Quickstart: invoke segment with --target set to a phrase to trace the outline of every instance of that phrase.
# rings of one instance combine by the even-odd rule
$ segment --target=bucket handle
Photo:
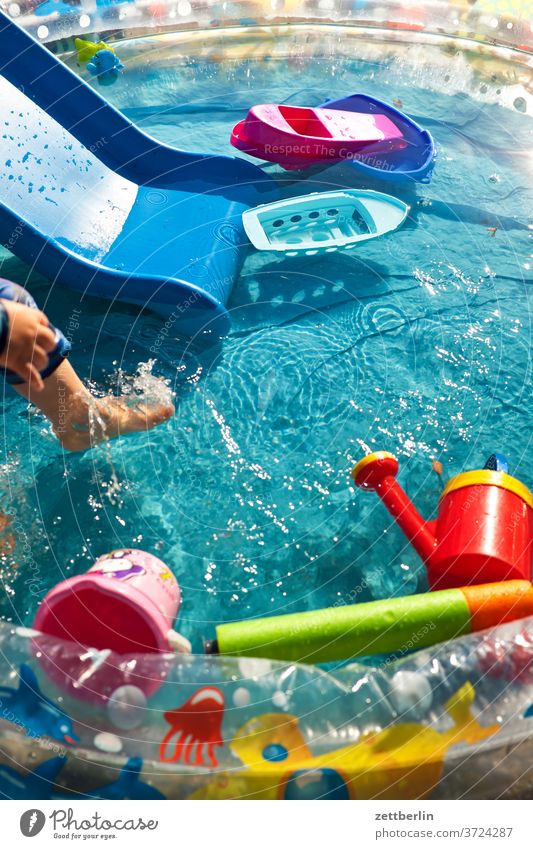
[[[192,646],[189,640],[174,629],[170,629],[167,633],[167,637],[170,648],[172,651],[178,654],[192,654]]]

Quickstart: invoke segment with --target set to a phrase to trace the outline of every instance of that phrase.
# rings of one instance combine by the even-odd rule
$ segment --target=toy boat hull
[[[367,112],[359,114],[354,110],[344,111],[340,109],[318,108],[263,104],[250,109],[246,118],[234,127],[230,142],[239,149],[264,160],[276,162],[288,170],[305,168],[318,162],[328,161],[333,162],[351,158],[361,152],[383,155],[404,148],[407,143],[397,125],[385,114]]]
[[[376,98],[361,94],[354,94],[344,98],[326,101],[320,108],[348,112],[386,115],[400,130],[407,144],[402,150],[392,151],[381,159],[373,154],[362,152],[352,159],[351,164],[361,177],[386,181],[390,183],[430,182],[435,161],[436,153],[432,135],[399,110]]]
[[[342,190],[313,194],[262,205],[244,212],[242,218],[245,231],[252,244],[259,250],[271,251],[289,256],[306,255],[310,256],[338,251],[350,251],[362,242],[379,237],[396,229],[403,223],[409,211],[409,206],[399,199],[379,192],[358,190]]]

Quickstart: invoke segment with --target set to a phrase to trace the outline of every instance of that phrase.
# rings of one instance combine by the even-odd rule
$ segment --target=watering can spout
[[[379,451],[362,458],[356,465],[352,471],[352,478],[358,487],[376,492],[389,512],[425,563],[429,566],[437,545],[437,540],[435,535],[436,521],[425,521],[396,479],[399,467],[396,457],[391,453],[384,451]]]

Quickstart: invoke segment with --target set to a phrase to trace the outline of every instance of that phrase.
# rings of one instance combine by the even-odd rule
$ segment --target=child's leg
[[[174,414],[174,407],[170,402],[165,404],[131,406],[127,399],[113,396],[102,398],[95,398],[91,395],[77,375],[68,360],[63,360],[60,364],[44,381],[44,389],[39,392],[32,392],[27,384],[19,384],[12,386],[18,393],[36,405],[51,422],[55,433],[66,449],[75,451],[86,449],[102,441],[132,432],[145,431],[169,419]]]
[[[128,433],[147,430],[165,421],[173,415],[175,409],[171,403],[141,404],[134,406],[127,403],[126,399],[111,396],[104,398],[93,398],[66,358],[72,346],[59,330],[53,328],[56,338],[56,347],[48,354],[48,366],[40,372],[45,387],[39,391],[34,390],[10,369],[0,369],[4,372],[6,381],[21,395],[36,405],[52,423],[53,429],[65,448],[72,450],[83,450],[104,440]],[[0,278],[0,298],[17,302],[32,309],[37,309],[37,305],[30,294],[19,285]]]

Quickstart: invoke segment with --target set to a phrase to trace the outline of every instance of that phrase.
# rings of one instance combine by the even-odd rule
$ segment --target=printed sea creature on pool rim
[[[0,765],[0,799],[69,800],[71,796],[62,792],[53,792],[56,778],[67,761],[66,757],[61,756],[50,759],[40,764],[38,768],[24,775],[6,765]],[[158,789],[140,779],[143,763],[141,757],[131,757],[123,766],[116,781],[80,795],[82,799],[118,800],[162,800],[166,798]]]
[[[73,4],[71,3],[63,2],[63,0],[44,0],[46,1],[37,6],[34,10],[34,14],[39,17],[46,17],[50,15],[55,15],[56,17],[62,14],[73,14]]]
[[[14,800],[48,800],[52,798],[52,791],[56,778],[66,762],[66,757],[55,757],[42,763],[33,771],[23,774],[6,765],[0,765],[0,798]]]
[[[514,683],[523,683],[530,684],[533,680],[533,631],[529,627],[525,627],[515,635],[511,644],[507,640],[501,639],[497,636],[489,635],[483,642],[483,649],[479,661],[481,671],[492,678]]]
[[[274,799],[320,798],[339,799],[414,799],[427,797],[438,784],[442,776],[446,752],[451,746],[461,742],[472,744],[487,738],[499,730],[498,724],[483,728],[471,712],[476,692],[468,681],[447,702],[446,711],[454,724],[449,730],[441,732],[420,723],[400,723],[380,731],[367,733],[356,743],[319,756],[313,755],[305,740],[296,717],[277,713],[258,716],[243,725],[228,746],[243,763],[243,771],[221,772],[210,783],[190,796],[194,799],[247,798]]]
[[[224,713],[224,696],[220,689],[213,687],[204,687],[195,692],[184,704],[173,710],[164,713],[164,718],[171,727],[160,744],[160,760],[168,763],[181,762],[187,765],[216,767],[218,763],[214,748],[223,746],[222,731],[222,724]]]
[[[78,59],[81,63],[85,64],[91,61],[98,51],[103,50],[108,50],[114,53],[113,49],[106,42],[102,41],[96,43],[79,38],[75,38],[75,47]]]
[[[85,794],[85,798],[107,800],[164,800],[165,796],[156,788],[142,781],[141,776],[143,761],[141,757],[132,757],[126,763],[120,772],[117,780]]]
[[[22,664],[19,673],[19,685],[17,689],[5,687],[0,687],[0,705],[2,709],[0,717],[16,724],[25,730],[27,736],[37,737],[46,736],[68,743],[75,743],[80,739],[74,734],[71,719],[54,703],[45,697],[41,691],[34,671],[26,664]]]
[[[96,76],[100,85],[110,85],[116,82],[120,73],[125,68],[116,55],[111,50],[101,50],[96,53],[91,62],[87,63],[87,70],[94,76]]]
[[[95,43],[78,38],[75,38],[75,45],[79,61],[83,63],[87,63],[87,69],[90,74],[97,77],[99,84],[104,85],[110,85],[117,81],[120,72],[125,68],[122,64],[112,48],[104,42]]]

